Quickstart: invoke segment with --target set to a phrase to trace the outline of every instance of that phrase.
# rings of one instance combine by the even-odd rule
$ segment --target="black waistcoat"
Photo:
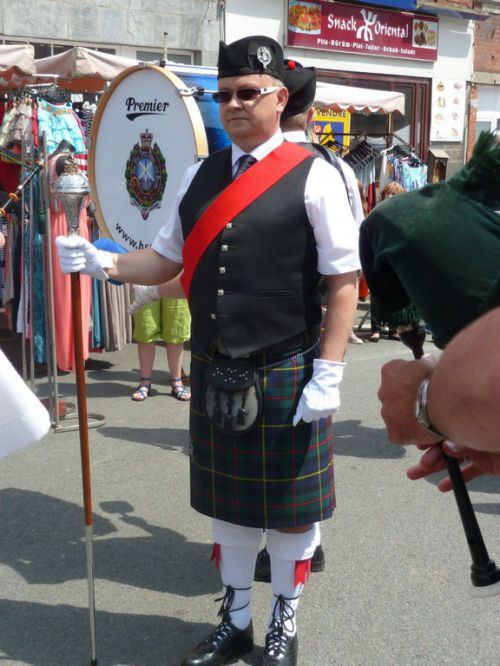
[[[303,161],[237,216],[208,247],[197,266],[191,284],[189,300],[192,318],[192,350],[198,353],[205,352],[217,335],[230,356],[237,357],[271,346],[318,325],[321,319],[321,309],[318,291],[317,252],[313,231],[307,216],[304,201],[305,185],[314,157]],[[209,205],[231,182],[231,148],[210,155],[202,164],[181,202],[179,209],[184,239],[188,236],[197,221]]]

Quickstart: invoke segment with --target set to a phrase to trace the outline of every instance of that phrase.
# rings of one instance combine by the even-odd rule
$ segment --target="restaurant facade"
[[[468,137],[467,123],[473,67],[474,21],[482,17],[479,13],[464,6],[462,11],[431,3],[417,7],[414,0],[380,0],[375,3],[290,0],[226,0],[225,41],[231,41],[252,33],[272,36],[283,45],[285,56],[300,61],[303,65],[317,67],[319,81],[357,87],[402,92],[405,96],[405,114],[392,113],[390,134],[386,116],[372,113],[353,113],[350,118],[348,135],[351,143],[361,136],[367,136],[373,144],[383,146],[388,137],[409,147],[424,160],[443,155],[448,176],[462,166],[465,160]]]

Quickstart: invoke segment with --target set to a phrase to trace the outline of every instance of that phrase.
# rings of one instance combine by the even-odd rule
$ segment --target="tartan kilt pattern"
[[[288,359],[279,367],[259,369],[264,397],[264,408],[261,420],[250,432],[242,435],[228,435],[215,429],[202,409],[206,370],[210,360],[193,354],[191,360],[190,463],[191,506],[202,514],[238,525],[271,529],[305,525],[331,517],[335,506],[335,499],[331,418],[311,423],[300,422],[295,428],[291,424],[301,392],[312,374],[312,362],[319,352],[315,349]],[[263,357],[260,366],[277,359],[269,356]]]

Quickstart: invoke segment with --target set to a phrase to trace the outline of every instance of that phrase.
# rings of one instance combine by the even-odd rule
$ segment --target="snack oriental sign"
[[[288,46],[302,47],[388,57],[406,58],[433,61],[437,60],[438,32],[438,18],[407,12],[400,12],[337,2],[307,2],[303,0],[288,0],[288,18],[287,41]]]

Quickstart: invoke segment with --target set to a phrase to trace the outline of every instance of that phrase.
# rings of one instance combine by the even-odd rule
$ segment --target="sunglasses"
[[[248,101],[255,101],[260,96],[269,94],[277,91],[282,87],[278,86],[268,86],[270,87],[258,88],[243,88],[236,91],[217,91],[212,94],[213,100],[218,104],[227,104],[232,101],[233,97],[236,96],[239,101],[247,102]]]

